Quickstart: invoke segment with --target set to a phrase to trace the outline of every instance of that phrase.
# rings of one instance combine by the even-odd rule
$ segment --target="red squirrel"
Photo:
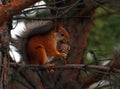
[[[29,22],[26,26],[26,30],[21,34],[21,37],[17,37],[19,38],[15,41],[15,45],[17,49],[18,47],[18,51],[21,55],[21,59],[31,64],[48,65],[49,65],[49,62],[52,61],[53,57],[55,56],[60,57],[64,57],[64,59],[67,55],[67,53],[70,47],[68,44],[70,39],[69,33],[67,31],[61,24],[55,24],[54,22],[50,21],[34,21],[30,23]],[[57,50],[59,50],[58,46],[58,42],[62,41],[64,45],[61,45],[60,48],[60,50],[63,49],[61,52]]]

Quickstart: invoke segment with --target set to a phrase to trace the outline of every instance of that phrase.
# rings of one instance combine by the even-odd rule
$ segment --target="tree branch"
[[[12,2],[8,3],[8,4],[1,7],[0,10],[0,26],[6,21],[7,21],[13,17],[14,15],[18,14],[24,9],[38,1],[39,0],[13,0]]]
[[[110,71],[108,72],[120,73],[120,70],[118,69],[112,68],[111,70],[111,67],[107,66],[109,67],[103,66],[90,65],[80,64],[68,64],[60,66],[49,66],[41,65],[43,66],[30,64],[28,65],[14,63],[10,63],[10,66],[14,68],[24,69],[28,69],[26,68],[34,70],[35,69],[43,70],[48,69],[62,69],[66,70],[71,69],[76,69],[85,70],[89,70],[89,69],[101,71],[105,72],[108,71],[106,72]]]

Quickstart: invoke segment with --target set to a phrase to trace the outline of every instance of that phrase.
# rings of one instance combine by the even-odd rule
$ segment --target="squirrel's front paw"
[[[58,57],[62,58],[66,58],[67,56],[67,54],[66,53],[62,53],[58,52],[57,55]]]
[[[66,58],[67,56],[67,54],[65,53],[61,53],[63,58]]]

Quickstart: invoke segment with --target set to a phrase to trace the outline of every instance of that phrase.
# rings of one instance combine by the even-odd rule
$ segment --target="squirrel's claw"
[[[66,53],[62,53],[62,56],[65,60],[67,56],[67,54]]]

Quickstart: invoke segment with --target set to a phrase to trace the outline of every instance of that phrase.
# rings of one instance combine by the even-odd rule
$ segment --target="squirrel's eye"
[[[62,36],[64,36],[63,32],[61,35]]]

